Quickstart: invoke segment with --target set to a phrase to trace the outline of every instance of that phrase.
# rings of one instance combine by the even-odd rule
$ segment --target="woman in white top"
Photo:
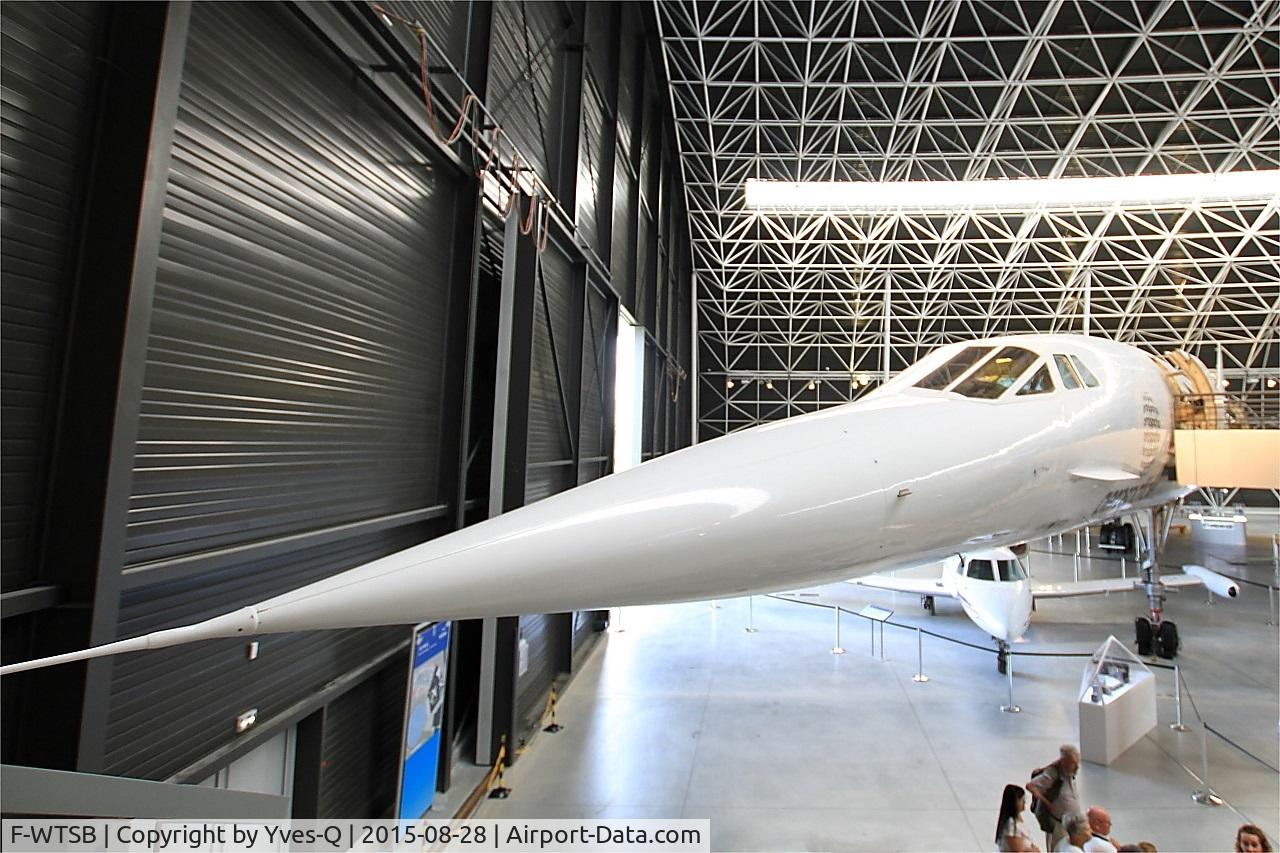
[[[1022,823],[1022,816],[1025,806],[1026,798],[1024,789],[1018,785],[1007,784],[1004,789],[995,838],[995,848],[998,853],[1040,853],[1039,848],[1029,840]]]

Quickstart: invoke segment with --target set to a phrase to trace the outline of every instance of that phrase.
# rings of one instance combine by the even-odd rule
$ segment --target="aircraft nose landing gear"
[[[1008,663],[1009,648],[1008,644],[1003,641],[997,641],[998,645],[997,652],[997,669],[1000,674],[1006,674]]]
[[[921,605],[924,610],[931,615],[934,615],[936,611],[935,606],[934,597],[931,595],[926,595],[922,597]]]

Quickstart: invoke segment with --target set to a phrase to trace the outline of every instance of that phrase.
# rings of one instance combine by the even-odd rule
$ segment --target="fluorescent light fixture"
[[[748,179],[745,186],[745,206],[761,210],[798,211],[888,212],[903,210],[1028,210],[1042,205],[1051,208],[1103,208],[1118,205],[1188,204],[1206,201],[1264,201],[1280,197],[1280,170],[1230,172],[1221,174],[1192,174],[1119,177],[958,181],[852,182],[782,182]]]

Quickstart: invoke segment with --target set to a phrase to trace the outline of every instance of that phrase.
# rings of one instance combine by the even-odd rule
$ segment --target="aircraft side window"
[[[978,580],[991,581],[995,580],[992,564],[990,560],[982,559],[974,559],[969,561],[967,573],[968,577]]]
[[[1073,354],[1070,357],[1071,361],[1077,370],[1085,385],[1090,388],[1099,386],[1099,382],[1079,357]]]
[[[936,390],[943,390],[966,372],[983,356],[991,351],[992,347],[967,347],[918,382],[915,387]]]
[[[1026,576],[1017,560],[999,560],[998,563],[1000,578],[1001,581],[1017,581],[1026,579]]]
[[[1026,396],[1038,394],[1050,393],[1055,390],[1047,363],[1042,365],[1023,386],[1017,391],[1015,396]]]
[[[1003,348],[985,362],[975,371],[951,390],[965,396],[981,399],[995,399],[1015,384],[1016,380],[1039,358],[1035,352],[1018,347],[1010,346]]]
[[[1067,356],[1060,354],[1054,354],[1053,358],[1064,385],[1067,390],[1073,390],[1083,387]]]

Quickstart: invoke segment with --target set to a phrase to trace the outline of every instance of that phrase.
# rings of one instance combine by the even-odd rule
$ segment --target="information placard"
[[[397,801],[397,818],[411,820],[423,818],[432,806],[436,789],[437,767],[442,746],[440,733],[444,706],[450,627],[449,622],[432,622],[415,626],[413,637],[413,651],[408,685]]]

